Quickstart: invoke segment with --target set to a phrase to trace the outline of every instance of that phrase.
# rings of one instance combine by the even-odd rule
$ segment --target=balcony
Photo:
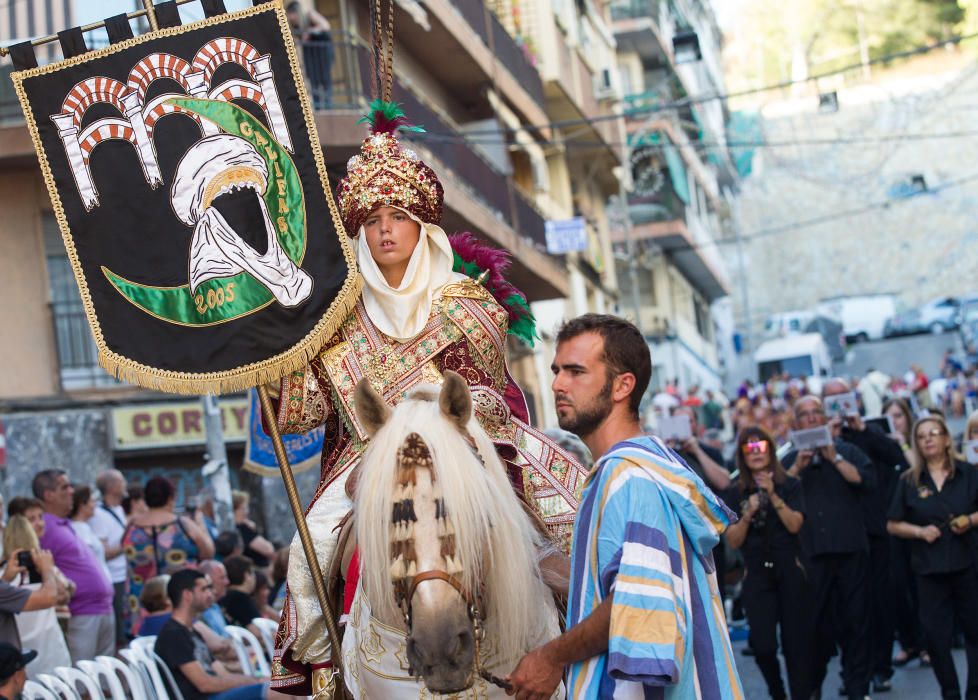
[[[399,9],[397,40],[418,64],[437,79],[438,83],[477,118],[492,116],[484,95],[487,86],[491,86],[518,112],[526,123],[543,124],[548,123],[543,84],[538,71],[524,51],[481,0],[428,0],[424,3],[431,28],[427,31]]]
[[[623,131],[621,118],[616,118],[610,102],[600,100],[595,91],[595,76],[577,48],[570,45],[560,29],[555,28],[555,54],[552,61],[547,65],[545,88],[551,119],[555,121],[572,121],[599,118],[582,125],[591,132],[580,138],[597,141],[605,146],[605,152],[613,161],[614,165],[620,164],[623,156],[622,151]]]

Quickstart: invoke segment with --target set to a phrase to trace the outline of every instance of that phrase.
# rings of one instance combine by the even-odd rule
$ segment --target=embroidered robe
[[[352,505],[345,491],[346,480],[360,460],[368,437],[356,418],[353,399],[355,385],[365,376],[391,406],[397,405],[416,384],[441,383],[444,370],[458,372],[471,385],[476,418],[491,437],[507,467],[515,489],[543,519],[555,541],[568,552],[575,514],[586,471],[575,458],[529,424],[525,399],[506,368],[504,357],[508,314],[480,284],[468,279],[446,285],[434,299],[428,323],[416,337],[402,343],[386,336],[373,325],[361,300],[332,340],[306,368],[282,379],[277,423],[282,433],[299,433],[326,424],[320,485],[306,517],[320,563],[325,571],[335,548],[336,526]],[[290,692],[307,692],[310,666],[329,661],[329,643],[306,561],[297,537],[291,547],[286,600],[276,642],[272,686]]]

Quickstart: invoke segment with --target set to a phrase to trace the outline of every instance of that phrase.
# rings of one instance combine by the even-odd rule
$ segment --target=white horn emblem
[[[313,284],[312,278],[289,259],[278,240],[263,197],[267,188],[268,174],[266,163],[250,143],[241,138],[226,134],[219,134],[202,139],[189,149],[179,163],[171,190],[172,207],[180,220],[194,228],[189,261],[189,284],[191,293],[195,293],[200,284],[211,279],[228,277],[246,271],[267,288],[279,303],[287,307],[297,306],[310,296]],[[238,235],[212,203],[221,195],[242,188],[251,188],[257,196],[267,238],[267,251],[261,255]]]

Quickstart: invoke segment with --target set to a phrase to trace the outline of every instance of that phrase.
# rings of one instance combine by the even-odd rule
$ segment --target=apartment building
[[[711,6],[702,0],[614,0],[610,5],[626,118],[631,187],[627,197],[627,217],[620,211],[611,233],[621,294],[620,307],[624,314],[636,317],[651,346],[654,366],[653,389],[677,378],[681,387],[720,388],[723,381],[724,360],[718,327],[729,328],[730,305],[723,301],[730,291],[723,245],[716,245],[727,237],[728,199],[736,186],[736,175],[726,145],[726,111],[723,79],[719,61],[720,35]]]

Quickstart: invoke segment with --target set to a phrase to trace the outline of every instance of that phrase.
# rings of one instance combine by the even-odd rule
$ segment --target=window
[[[120,383],[104,371],[98,364],[98,353],[85,314],[78,289],[56,219],[52,213],[46,211],[42,221],[46,261],[50,288],[50,297],[60,371],[62,389],[68,390],[115,386]]]

